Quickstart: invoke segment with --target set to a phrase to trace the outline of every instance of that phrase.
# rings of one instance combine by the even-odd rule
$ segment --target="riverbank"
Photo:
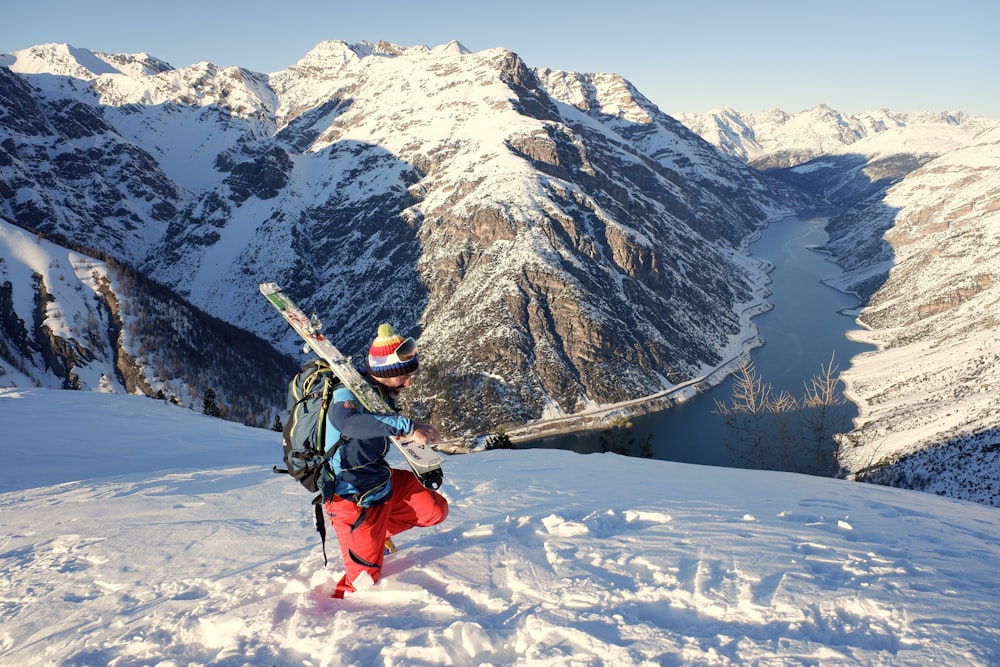
[[[631,417],[648,414],[668,409],[693,397],[721,383],[732,373],[740,368],[754,348],[762,346],[764,342],[758,335],[744,341],[744,352],[716,367],[708,374],[654,394],[623,402],[593,407],[571,415],[543,418],[523,425],[504,428],[505,433],[513,443],[521,443],[573,433],[583,433],[602,430],[618,417]],[[450,454],[467,453],[481,447],[490,434],[485,434],[470,440],[447,440],[436,446],[437,450]]]

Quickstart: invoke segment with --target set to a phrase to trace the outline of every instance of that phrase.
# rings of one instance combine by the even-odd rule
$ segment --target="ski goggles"
[[[417,348],[416,341],[411,337],[404,340],[391,354],[383,356],[369,355],[369,364],[373,366],[382,367],[391,366],[397,364],[404,364],[413,360],[417,355]]]

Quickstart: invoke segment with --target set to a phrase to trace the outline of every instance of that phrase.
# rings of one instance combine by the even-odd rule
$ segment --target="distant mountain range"
[[[898,113],[885,108],[859,113],[844,113],[821,104],[813,108],[792,115],[777,108],[758,113],[744,113],[728,108],[702,113],[677,114],[677,119],[728,154],[735,156],[760,170],[794,167],[822,156],[853,154],[866,155],[881,154],[912,154],[918,156],[935,156],[956,148],[981,131],[996,128],[999,120],[973,116],[960,112]]]
[[[998,121],[960,114],[839,113],[824,106],[798,114],[718,112],[668,117],[622,77],[531,68],[505,48],[471,53],[455,42],[435,48],[324,41],[285,71],[267,74],[203,63],[179,70],[147,54],[106,54],[52,43],[0,56],[0,198],[0,301],[0,382],[151,392],[195,403],[210,385],[238,419],[263,426],[282,412],[283,374],[301,360],[297,342],[257,294],[257,282],[275,279],[325,321],[329,335],[347,352],[360,355],[382,320],[420,337],[422,378],[406,406],[453,434],[489,432],[497,427],[645,396],[705,374],[741,350],[754,327],[742,314],[765,282],[763,268],[743,254],[749,239],[767,222],[810,208],[835,210],[830,251],[849,272],[837,285],[873,305],[860,316],[876,339],[924,341],[915,369],[934,358],[942,340],[991,342],[982,312],[995,313],[996,171],[962,164],[994,159]],[[841,457],[848,470],[874,469],[919,449],[985,427],[995,412],[998,375],[986,369],[967,382],[986,389],[983,397],[955,396],[971,419],[900,435],[877,430],[892,419],[877,404],[890,404],[903,415],[935,386],[958,386],[958,377],[891,374],[907,386],[885,401],[882,376],[857,366],[847,375],[864,414]],[[158,353],[163,347],[226,350],[222,361]],[[912,290],[911,313],[882,305],[892,290]],[[167,315],[129,327],[139,313],[171,312],[181,302],[194,320]],[[950,269],[917,278],[918,268],[955,254]],[[206,318],[215,334],[209,344],[192,322]],[[987,361],[972,342],[962,348],[972,364]]]

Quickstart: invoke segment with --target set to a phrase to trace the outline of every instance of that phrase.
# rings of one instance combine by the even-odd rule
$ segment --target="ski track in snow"
[[[1000,533],[995,509],[906,491],[779,473],[753,472],[550,450],[499,451],[447,458],[445,491],[452,511],[444,525],[398,535],[399,552],[387,558],[382,582],[343,601],[329,598],[341,568],[335,538],[329,540],[330,567],[324,569],[306,492],[290,479],[269,473],[277,433],[236,428],[247,461],[233,466],[233,450],[212,449],[215,422],[200,416],[178,421],[191,424],[152,438],[151,448],[177,447],[178,468],[109,476],[110,454],[126,440],[102,436],[100,449],[68,448],[57,459],[86,473],[82,480],[33,486],[14,470],[0,474],[0,665],[600,665],[997,664],[1000,642],[996,628]],[[0,416],[8,424],[13,402],[0,399]],[[199,428],[208,434],[197,457]],[[115,428],[99,414],[100,429]],[[15,436],[39,427],[28,422]],[[140,408],[124,421],[144,418]]]

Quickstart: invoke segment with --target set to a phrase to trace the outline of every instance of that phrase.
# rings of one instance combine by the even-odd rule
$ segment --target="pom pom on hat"
[[[401,376],[414,373],[418,367],[418,361],[415,341],[411,338],[402,338],[389,323],[383,323],[378,328],[376,337],[370,345],[367,363],[369,372],[374,376],[384,378]]]
[[[395,332],[391,324],[385,323],[378,326],[377,335],[371,344],[369,351],[370,356],[387,356],[392,354],[404,340],[403,337]]]

